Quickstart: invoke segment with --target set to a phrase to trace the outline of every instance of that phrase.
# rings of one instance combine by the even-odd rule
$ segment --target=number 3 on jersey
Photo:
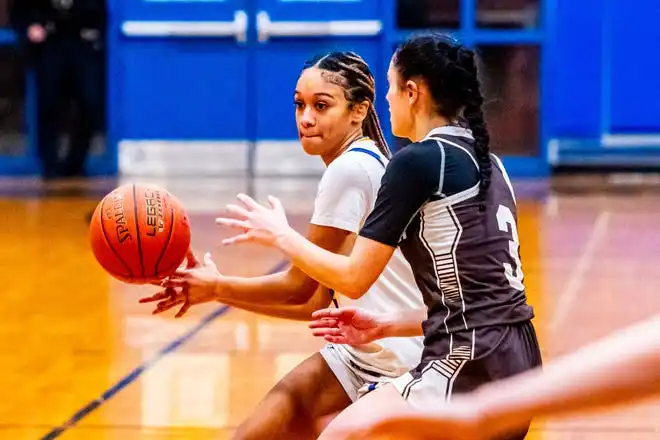
[[[519,290],[524,290],[523,279],[523,275],[519,253],[519,239],[515,219],[510,209],[503,205],[499,205],[496,215],[499,229],[503,232],[510,232],[513,240],[509,240],[509,253],[516,267],[514,268],[510,263],[503,263],[505,274],[512,288]]]

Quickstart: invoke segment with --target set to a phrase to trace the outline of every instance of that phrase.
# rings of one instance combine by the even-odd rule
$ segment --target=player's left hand
[[[327,308],[315,311],[311,314],[313,319],[308,325],[314,336],[324,338],[326,341],[337,344],[346,344],[356,346],[363,345],[382,338],[385,336],[386,319],[382,316],[369,310],[348,306],[337,308]]]
[[[284,209],[280,201],[276,198],[272,196],[268,197],[270,207],[263,206],[245,194],[239,194],[237,197],[241,204],[240,206],[232,204],[227,206],[227,211],[238,218],[232,218],[220,217],[216,218],[216,224],[222,225],[243,231],[243,233],[223,240],[222,243],[226,245],[248,242],[256,243],[268,246],[273,246],[277,238],[289,233],[291,229],[288,223]]]

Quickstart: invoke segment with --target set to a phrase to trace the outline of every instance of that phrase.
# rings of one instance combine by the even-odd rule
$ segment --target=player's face
[[[347,138],[353,133],[361,128],[361,117],[349,108],[349,103],[345,97],[345,92],[342,87],[331,82],[332,76],[337,74],[312,67],[303,71],[297,83],[294,100],[296,109],[296,121],[300,140],[304,150],[307,154],[314,155],[329,156],[337,154],[338,149],[343,147]]]
[[[413,123],[414,123],[412,108],[413,101],[411,99],[407,85],[410,81],[403,84],[395,66],[391,61],[387,74],[389,86],[386,98],[389,105],[390,115],[390,120],[392,132],[395,136],[403,138],[410,138],[414,129]]]

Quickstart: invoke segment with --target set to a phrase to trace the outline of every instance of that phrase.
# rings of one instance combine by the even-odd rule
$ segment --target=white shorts
[[[390,382],[408,369],[396,362],[388,363],[377,362],[375,357],[382,357],[383,353],[382,351],[376,356],[374,356],[374,362],[366,363],[365,360],[369,358],[369,353],[364,353],[361,360],[355,357],[341,345],[327,344],[319,352],[344,389],[346,393],[352,401],[356,401],[363,395],[374,389],[381,384]]]
[[[414,371],[406,373],[392,381],[393,385],[402,396],[410,404],[419,409],[423,409],[435,407],[449,400],[454,392],[454,384],[462,369],[466,362],[465,360],[451,360],[444,359],[432,361],[426,364],[417,375]]]

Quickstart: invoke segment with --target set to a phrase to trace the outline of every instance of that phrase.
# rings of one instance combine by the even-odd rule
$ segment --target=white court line
[[[554,316],[549,325],[550,330],[555,330],[563,324],[584,281],[584,276],[591,266],[595,250],[597,246],[605,235],[608,227],[611,216],[610,211],[602,211],[598,215],[595,221],[585,247],[577,263],[569,277],[565,287],[559,296]]]

